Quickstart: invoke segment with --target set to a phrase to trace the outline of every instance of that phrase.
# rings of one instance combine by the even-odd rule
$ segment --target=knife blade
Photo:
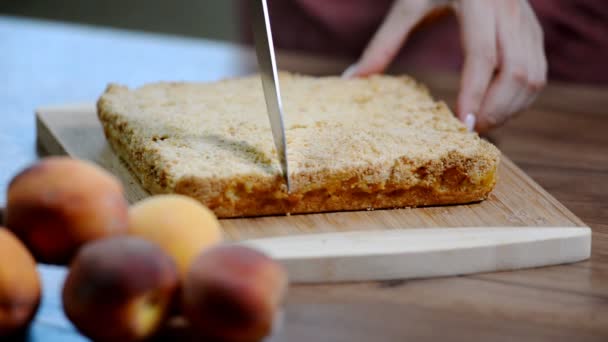
[[[284,125],[282,102],[273,41],[267,3],[267,0],[251,0],[253,4],[252,22],[258,63],[264,92],[265,100],[274,141],[280,162],[283,176],[287,186],[288,193],[290,189],[290,184],[287,157],[287,148]]]

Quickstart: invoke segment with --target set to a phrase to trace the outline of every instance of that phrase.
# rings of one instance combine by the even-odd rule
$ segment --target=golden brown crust
[[[217,147],[233,135],[232,130],[248,138],[247,143],[233,150],[252,160],[250,164],[229,160],[216,168],[201,170],[199,160],[191,162],[199,164],[199,169],[184,168],[189,161],[183,156],[195,147],[182,145],[199,143],[203,136],[192,137],[193,131],[182,132],[186,123],[175,123],[203,115],[190,110],[187,117],[172,118],[151,108],[158,108],[159,104],[148,104],[159,96],[165,101],[178,102],[182,93],[196,91],[188,95],[192,97],[214,88],[196,88],[210,86],[168,83],[147,86],[135,91],[111,84],[98,102],[98,114],[108,141],[116,152],[128,165],[145,188],[152,193],[180,193],[197,199],[209,207],[220,217],[258,216],[279,214],[408,207],[476,202],[487,198],[495,184],[499,153],[496,148],[473,134],[468,134],[443,103],[434,102],[423,87],[406,78],[400,78],[411,88],[407,90],[420,105],[412,110],[407,107],[395,113],[382,113],[379,120],[390,115],[410,121],[395,135],[385,134],[382,126],[372,128],[369,134],[354,138],[348,136],[352,130],[365,131],[366,127],[331,118],[324,121],[293,120],[288,130],[289,155],[293,191],[288,195],[270,149],[263,146],[266,141],[256,143],[257,135],[269,134],[257,126],[246,131],[236,126],[222,131],[223,123],[218,124],[218,132],[207,146]],[[385,87],[382,94],[402,85],[389,85],[398,78],[385,76],[353,88],[353,101],[367,101],[366,87]],[[282,80],[290,87],[297,90],[301,83],[312,82],[313,86],[334,89],[339,81],[307,78],[282,74]],[[371,138],[381,142],[380,146],[369,145],[337,147],[353,157],[332,159],[331,144],[349,144]],[[198,151],[197,158],[210,158],[210,163],[219,163],[224,157]],[[236,87],[241,85],[239,80],[218,82],[218,87]],[[153,126],[150,119],[177,127]],[[287,98],[287,108],[296,108],[292,102]],[[314,146],[319,142],[330,142],[327,146]],[[400,100],[391,98],[384,102],[394,101],[396,107]],[[324,162],[333,164],[322,168]],[[214,120],[212,112],[207,118]],[[406,151],[396,153],[395,148]]]
[[[271,193],[254,191],[250,194],[240,196],[238,202],[234,203],[224,196],[210,201],[198,191],[200,181],[196,179],[186,179],[180,183],[174,192],[195,198],[207,205],[220,217],[263,216],[290,213],[306,213],[397,208],[425,206],[476,202],[486,199],[494,185],[494,178],[483,188],[477,186],[461,187],[458,191],[447,185],[442,192],[434,187],[417,187],[406,189],[397,188],[380,190],[372,192],[358,191],[339,191],[332,193],[325,189],[321,190],[315,190],[305,193],[291,193],[288,198],[276,199]]]

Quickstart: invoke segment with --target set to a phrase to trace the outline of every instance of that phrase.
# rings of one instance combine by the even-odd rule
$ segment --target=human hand
[[[394,59],[417,23],[433,10],[443,6],[450,5],[454,7],[460,20],[462,41],[465,57],[457,108],[457,116],[469,126],[480,132],[485,132],[502,124],[512,116],[528,107],[546,83],[547,63],[544,49],[542,29],[530,5],[527,0],[501,0],[497,1],[479,0],[397,0],[382,25],[368,45],[359,61],[345,72],[344,77],[366,76],[384,71]]]

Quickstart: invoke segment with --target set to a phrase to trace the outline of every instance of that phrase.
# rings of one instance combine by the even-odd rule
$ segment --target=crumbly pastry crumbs
[[[260,79],[256,76],[205,83],[155,83],[132,90],[119,85],[110,85],[98,101],[98,115],[109,143],[130,168],[145,188],[152,193],[180,193],[196,198],[221,217],[255,216],[279,214],[408,207],[476,202],[487,198],[495,185],[500,153],[493,145],[468,132],[444,103],[435,101],[426,88],[407,76],[374,76],[364,79],[318,78],[281,72],[280,79],[283,96],[287,145],[292,191],[288,194],[282,178],[269,124]]]

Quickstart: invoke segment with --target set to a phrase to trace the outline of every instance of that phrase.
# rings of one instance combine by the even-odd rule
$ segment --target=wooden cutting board
[[[591,241],[591,230],[579,219],[526,175],[503,155],[498,174],[499,180],[496,188],[488,200],[476,204],[422,208],[332,213],[221,220],[227,239],[262,249],[285,264],[293,282],[331,282],[443,276],[534,267],[581,261],[590,257]],[[37,111],[37,136],[39,146],[51,155],[67,155],[96,162],[120,178],[124,183],[129,202],[135,202],[149,195],[106,143],[93,103],[44,108]]]

